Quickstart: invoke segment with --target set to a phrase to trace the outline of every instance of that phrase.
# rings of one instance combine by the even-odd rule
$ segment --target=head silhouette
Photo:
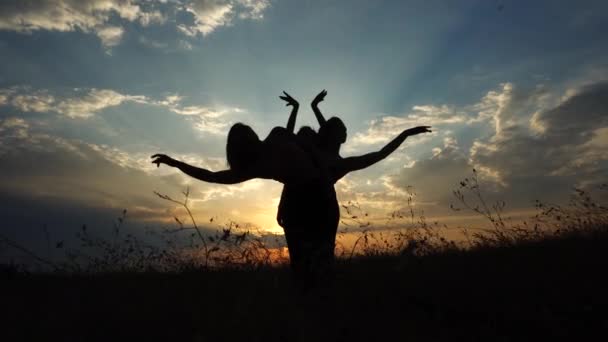
[[[262,143],[257,135],[250,126],[240,123],[236,123],[231,128],[228,134],[226,149],[227,160],[231,169],[236,170],[243,170],[256,161],[259,155],[259,150]]]
[[[345,142],[347,137],[347,131],[346,127],[341,119],[337,117],[332,117],[326,121],[325,124],[320,127],[319,132],[319,138],[322,145],[327,146],[338,146]]]
[[[315,145],[317,144],[318,136],[317,132],[316,132],[309,126],[303,126],[298,130],[297,135],[298,139],[302,142],[304,142],[308,144]]]

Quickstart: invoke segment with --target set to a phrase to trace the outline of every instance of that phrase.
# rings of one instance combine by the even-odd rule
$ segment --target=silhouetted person
[[[318,106],[327,95],[327,91],[323,89],[313,100],[311,104],[313,111],[320,126],[319,133],[315,134],[314,130],[306,126],[302,127],[298,133],[298,141],[302,147],[310,153],[317,166],[321,168],[328,178],[330,184],[318,184],[318,188],[296,184],[285,184],[279,205],[277,216],[277,221],[284,229],[290,252],[292,267],[306,275],[305,280],[331,266],[334,259],[335,242],[340,215],[339,205],[334,187],[334,183],[351,171],[358,168],[350,169],[360,162],[361,169],[368,163],[372,164],[384,158],[394,151],[403,141],[408,136],[430,131],[428,125],[405,131],[380,151],[357,157],[352,157],[345,160],[339,154],[340,147],[347,139],[347,130],[341,119],[335,116],[326,121]],[[294,107],[289,119],[289,127],[294,128],[298,104],[290,97],[280,97]],[[343,168],[346,164],[350,168]]]
[[[277,214],[277,222],[283,227],[290,254],[290,264],[301,282],[308,283],[313,280],[313,275],[328,266],[333,258],[334,249],[331,243],[336,238],[331,236],[332,227],[337,227],[339,219],[339,208],[328,163],[326,153],[322,151],[319,136],[313,129],[307,126],[302,126],[297,134],[296,141],[304,150],[308,152],[313,163],[320,169],[323,176],[323,181],[309,184],[293,183],[285,183],[282,193]],[[287,130],[293,134],[299,103],[285,92],[285,96],[279,96],[293,108],[288,120]],[[306,288],[309,284],[303,284]],[[321,97],[317,96],[316,100]]]
[[[236,184],[255,178],[272,179],[280,182],[294,191],[290,198],[297,198],[296,202],[305,206],[303,210],[293,210],[291,206],[282,213],[283,222],[292,266],[296,272],[305,272],[308,267],[314,265],[319,258],[311,254],[322,254],[321,259],[333,258],[333,244],[330,252],[328,243],[331,230],[327,229],[329,222],[337,222],[339,216],[333,183],[348,173],[368,167],[385,158],[398,148],[408,136],[429,132],[429,126],[421,126],[404,131],[381,150],[363,155],[333,160],[324,156],[323,150],[308,147],[317,145],[313,139],[322,137],[321,133],[317,136],[312,135],[306,136],[306,130],[297,136],[293,134],[298,107],[297,102],[286,93],[283,99],[294,107],[286,128],[274,127],[266,138],[262,141],[250,127],[241,123],[233,125],[228,134],[226,151],[229,169],[215,172],[189,165],[163,154],[154,154],[152,163],[163,164],[174,167],[193,177],[206,182],[225,184]],[[335,241],[335,227],[332,234],[331,241]],[[317,143],[325,143],[321,138]]]

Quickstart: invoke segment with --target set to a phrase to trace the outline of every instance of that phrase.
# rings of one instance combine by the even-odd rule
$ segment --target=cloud
[[[498,90],[489,91],[479,102],[469,106],[458,107],[450,105],[414,105],[411,111],[399,116],[387,115],[370,121],[367,129],[363,132],[356,133],[348,144],[348,148],[364,145],[372,145],[389,141],[407,128],[423,125],[427,125],[443,131],[456,127],[462,127],[492,121],[498,134],[512,126],[522,124],[521,120],[530,120],[517,114],[524,112],[534,112],[532,108],[537,111],[548,106],[551,102],[551,95],[545,87],[541,85],[531,90],[517,88],[511,83],[502,83]],[[419,144],[428,142],[433,135],[424,135],[420,139],[416,139],[415,143]],[[537,119],[537,129],[540,124]],[[406,141],[410,145],[414,142]]]
[[[165,107],[172,112],[181,115],[186,116],[188,120],[192,121],[195,128],[199,131],[214,134],[225,134],[228,126],[232,124],[231,122],[223,119],[225,117],[232,114],[237,114],[246,112],[243,108],[218,105],[213,107],[197,105],[183,105],[183,97],[174,94],[167,96],[164,100],[156,101],[155,104]]]
[[[95,33],[101,40],[104,46],[109,47],[117,45],[120,41],[124,32],[122,27],[109,24],[114,16],[129,22],[139,21],[142,25],[146,26],[152,23],[161,23],[165,20],[162,14],[157,10],[146,11],[133,0],[6,0],[0,3],[0,30],[9,30],[24,33],[29,33],[39,30],[69,32],[80,30],[86,33]]]
[[[5,0],[1,5],[0,28],[29,33],[36,30],[69,31],[80,29],[86,32],[102,26],[110,20],[110,15],[114,13],[120,17],[132,21],[137,19],[141,9],[130,0],[53,0]]]
[[[564,186],[571,186],[585,178],[594,177],[594,170],[603,167],[608,167],[608,160],[602,151],[601,146],[605,132],[604,128],[608,127],[608,82],[600,82],[567,91],[570,95],[561,97],[561,102],[547,109],[542,103],[537,108],[522,112],[510,111],[508,115],[521,118],[508,125],[501,125],[507,115],[496,115],[494,135],[486,140],[477,140],[471,150],[472,163],[498,172],[507,184],[514,184],[518,182],[525,184],[537,182],[551,178],[560,179]],[[528,97],[510,98],[508,105],[514,108],[526,108],[520,103],[528,103],[536,97],[533,91]]]
[[[47,112],[52,110],[52,107],[56,99],[45,90],[35,90],[16,87],[10,88],[0,89],[0,95],[3,101],[0,101],[0,105],[11,105],[21,111],[28,112]]]
[[[179,183],[184,185],[189,183],[190,178],[180,173],[177,169],[169,168],[160,168],[151,163],[150,156],[159,152],[153,149],[145,151],[130,152],[123,149],[105,144],[100,144],[86,143],[88,147],[100,155],[105,159],[115,164],[124,168],[129,168],[151,174],[163,176],[178,174],[184,176],[179,178]],[[171,156],[186,163],[211,170],[220,170],[226,168],[226,162],[225,158],[207,157],[202,157],[198,155],[178,153],[171,153]]]
[[[393,193],[397,193],[397,197],[393,201],[395,207],[403,207],[405,197],[403,193],[405,190],[416,193],[416,205],[436,213],[446,211],[452,198],[452,191],[462,179],[470,174],[472,169],[465,151],[460,148],[455,138],[451,137],[446,137],[443,142],[443,146],[434,148],[433,155],[429,158],[416,161],[409,167],[400,168],[399,173],[388,176],[385,181],[385,187]]]
[[[107,26],[97,30],[96,34],[101,40],[103,45],[107,47],[112,47],[118,45],[120,42],[124,33],[124,28],[117,26]]]
[[[512,128],[518,126],[524,126],[531,120],[530,116],[554,105],[555,96],[553,96],[545,86],[539,85],[531,89],[517,87],[512,83],[504,83],[500,85],[498,90],[491,90],[477,103],[471,106],[470,110],[477,112],[476,116],[472,118],[470,122],[476,122],[489,121],[493,122],[496,135],[500,135]],[[539,127],[532,127],[534,131]]]
[[[590,136],[599,136],[597,129],[608,125],[606,114],[607,102],[601,97],[608,93],[608,88],[603,81],[592,85],[567,90],[565,95],[552,93],[546,86],[540,85],[532,88],[518,87],[512,83],[503,83],[497,89],[487,92],[478,103],[450,111],[463,113],[455,119],[439,120],[437,125],[444,125],[456,123],[488,123],[491,135],[487,138],[475,138],[467,154],[469,171],[474,166],[486,180],[502,186],[512,185],[515,180],[519,181],[523,178],[531,179],[560,174],[565,166],[569,165],[575,160],[580,167],[582,158],[588,160],[581,149],[594,144],[589,143]],[[444,149],[436,149],[431,160],[445,153]],[[413,168],[424,166],[418,162]],[[434,117],[430,116],[426,120],[432,121]],[[450,113],[445,109],[442,113]]]
[[[3,151],[10,147],[10,141],[17,139],[24,139],[28,137],[29,133],[29,124],[24,120],[20,118],[8,118],[0,121],[0,134],[3,138],[0,141],[0,156],[3,152]]]
[[[185,25],[178,26],[181,32],[190,36],[194,36],[200,33],[204,36],[212,32],[218,27],[230,24],[233,11],[233,4],[226,1],[204,0],[200,0],[198,1],[193,1],[185,6],[185,9],[194,16],[194,25],[189,26]]]
[[[261,20],[265,11],[270,5],[270,0],[187,0],[169,2],[161,0],[6,0],[0,2],[0,30],[8,30],[26,34],[41,30],[64,32],[73,32],[78,31],[95,34],[106,49],[119,45],[125,34],[125,27],[122,23],[139,23],[143,28],[152,25],[174,24],[177,30],[191,37],[200,35],[206,36],[220,27],[233,25],[235,20]],[[192,49],[190,43],[181,40],[178,47],[188,50]],[[190,13],[192,17],[189,23],[182,22],[183,13]],[[159,44],[169,44],[164,42],[155,42]]]
[[[189,36],[195,36],[200,34],[205,36],[216,30],[219,27],[232,25],[234,18],[243,19],[251,19],[258,20],[263,18],[263,13],[270,5],[270,0],[194,0],[188,2],[184,5],[184,9],[193,15],[195,21],[190,25],[182,24],[178,25],[178,29],[183,33]]]
[[[69,98],[61,101],[57,104],[56,111],[69,117],[74,118],[82,117],[83,118],[89,117],[98,112],[107,108],[117,106],[125,102],[146,103],[147,100],[145,96],[137,96],[121,94],[113,90],[103,89],[94,89],[79,91],[85,94],[82,96]]]
[[[121,202],[121,196],[125,199],[151,185],[145,177],[140,177],[144,174],[135,168],[123,167],[111,161],[89,144],[79,140],[62,138],[41,132],[36,122],[29,122],[20,118],[8,118],[0,121],[0,155],[3,167],[2,172],[3,181],[0,185],[6,192],[27,194],[35,196],[51,196],[88,202],[107,203]]]
[[[177,95],[170,95],[160,100],[152,99],[142,95],[134,95],[124,94],[108,89],[73,89],[63,94],[51,94],[47,89],[33,89],[29,87],[12,87],[0,89],[0,106],[11,106],[22,112],[48,113],[53,112],[75,119],[87,119],[108,108],[115,107],[127,102],[166,108],[170,112],[184,116],[193,123],[193,127],[200,131],[215,134],[224,134],[231,122],[224,119],[228,115],[241,113],[245,112],[242,108],[218,105],[212,107],[197,105],[183,105],[184,97]]]
[[[164,14],[157,10],[151,10],[153,11],[145,12],[141,12],[139,16],[139,21],[142,26],[146,27],[152,24],[163,24],[167,21],[167,17]]]
[[[418,207],[434,213],[450,214],[449,205],[455,201],[452,192],[465,177],[471,177],[472,168],[476,169],[488,202],[501,199],[506,201],[509,209],[528,209],[535,199],[560,203],[566,200],[573,186],[592,187],[605,182],[608,163],[608,82],[599,81],[558,92],[542,85],[527,88],[511,83],[500,84],[496,89],[487,92],[477,103],[459,108],[430,106],[423,113],[442,113],[442,115],[408,115],[401,117],[388,117],[372,123],[371,127],[358,137],[362,143],[372,144],[396,134],[403,128],[418,124],[417,117],[447,128],[453,125],[461,125],[468,130],[459,133],[464,137],[473,136],[471,143],[459,143],[449,131],[442,129],[443,141],[442,146],[433,147],[435,140],[426,141],[432,156],[420,158],[398,168],[399,172],[393,175],[388,167],[381,175],[349,176],[346,183],[339,186],[341,199],[356,200],[370,208],[396,208],[403,204],[408,190],[416,192],[415,202]],[[449,113],[461,113],[454,116]]]
[[[424,125],[438,127],[453,125],[465,125],[470,118],[466,112],[447,105],[438,106],[428,105],[413,106],[412,111],[400,116],[384,116],[369,122],[369,126],[366,131],[357,133],[347,143],[346,149],[353,149],[358,146],[371,145],[387,142],[398,135],[404,130],[412,127]],[[419,144],[428,141],[433,135],[425,135],[414,140],[406,140],[406,145]]]
[[[129,225],[170,225],[175,214],[182,218],[186,214],[178,210],[178,206],[161,200],[152,194],[154,190],[168,194],[177,199],[183,198],[180,192],[189,186],[191,190],[191,207],[196,218],[203,222],[211,216],[222,220],[231,219],[241,223],[252,222],[263,229],[276,229],[276,199],[280,193],[279,183],[259,180],[229,187],[198,182],[175,169],[164,166],[158,168],[150,163],[150,151],[128,151],[115,146],[99,145],[75,139],[67,139],[42,132],[44,124],[13,117],[0,120],[0,162],[2,166],[0,188],[0,212],[3,218],[2,232],[17,235],[16,231],[39,230],[42,225],[48,223],[56,238],[57,230],[77,229],[84,223],[102,228],[111,227],[112,220],[125,208],[129,211]],[[171,154],[176,158],[193,165],[214,170],[224,169],[226,164],[223,158],[206,158],[191,154]]]
[[[225,134],[228,128],[233,122],[218,119],[232,113],[241,113],[244,111],[237,107],[232,108],[228,107],[212,108],[201,106],[186,106],[182,107],[170,106],[169,109],[173,112],[182,115],[187,116],[189,120],[193,122],[195,129],[200,130],[198,131],[214,134]]]
[[[535,117],[535,122],[542,126],[544,131],[543,137],[557,143],[561,141],[570,144],[579,144],[588,141],[593,132],[600,128],[608,125],[608,82],[605,81],[583,86],[570,92],[571,95],[565,98],[563,102],[556,107],[545,111],[539,112]]]
[[[68,96],[62,97],[55,95],[51,95],[49,91],[45,89],[33,89],[29,87],[12,87],[10,88],[0,89],[0,93],[6,99],[0,105],[9,105],[23,112],[29,112],[44,113],[55,112],[71,118],[88,118],[101,111],[107,108],[117,106],[127,101],[141,103],[146,103],[147,99],[143,96],[124,95],[112,90],[104,89],[73,89]]]
[[[168,210],[171,206],[156,199],[152,193],[154,189],[182,189],[178,179],[147,174],[132,167],[124,167],[110,160],[86,143],[78,140],[68,139],[41,133],[37,123],[18,118],[0,119],[0,159],[2,180],[0,184],[0,215],[3,219],[0,228],[2,234],[13,237],[29,248],[36,248],[37,242],[43,241],[44,236],[40,234],[40,227],[47,227],[53,239],[62,240],[71,236],[85,223],[94,234],[108,232],[114,220],[124,208],[128,209],[128,227],[133,228],[143,228],[144,224],[161,224],[173,216]]]

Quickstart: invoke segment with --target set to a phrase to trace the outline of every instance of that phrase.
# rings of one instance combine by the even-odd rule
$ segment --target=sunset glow
[[[154,190],[180,200],[189,188],[191,209],[203,228],[217,229],[217,222],[236,221],[262,233],[281,234],[275,215],[282,187],[278,182],[259,179],[232,186],[202,183],[170,168],[149,163],[151,154],[162,153],[209,170],[227,169],[225,150],[227,130],[235,122],[249,123],[262,139],[275,126],[285,126],[289,111],[278,97],[285,89],[301,103],[297,124],[319,128],[308,104],[322,88],[329,92],[320,108],[327,117],[340,116],[348,127],[348,139],[341,152],[344,157],[375,151],[407,127],[431,125],[434,133],[410,138],[391,157],[370,168],[350,174],[335,185],[341,205],[357,204],[377,229],[389,229],[391,212],[409,210],[408,197],[417,215],[455,227],[484,225],[471,212],[451,210],[460,181],[476,170],[488,201],[505,200],[507,212],[516,218],[533,212],[534,200],[558,203],[566,202],[573,186],[591,189],[606,181],[608,162],[608,45],[605,1],[535,1],[533,5],[509,1],[441,1],[149,0],[52,0],[30,1],[5,0],[0,3],[0,204],[1,233],[23,243],[44,246],[41,227],[47,227],[54,237],[71,236],[83,223],[102,232],[126,208],[128,224],[134,231],[175,224],[175,217],[187,220],[182,208],[155,195]]]

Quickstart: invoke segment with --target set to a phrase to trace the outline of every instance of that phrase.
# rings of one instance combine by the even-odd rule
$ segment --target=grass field
[[[605,273],[608,268],[608,234],[604,231],[502,247],[482,248],[469,251],[450,251],[418,257],[412,255],[361,257],[338,263],[334,276],[324,278],[324,284],[306,293],[294,284],[288,269],[278,268],[205,270],[177,273],[125,273],[82,275],[4,275],[2,282],[4,341],[31,340],[95,341],[152,339],[190,341],[355,341],[386,339],[413,340],[521,341],[536,338],[546,340],[558,338],[589,339],[594,333],[604,337],[608,332],[608,281]]]
[[[466,247],[444,240],[421,220],[418,228],[401,237],[401,244],[380,246],[362,232],[358,253],[342,253],[332,272],[323,274],[312,289],[302,289],[284,264],[273,263],[258,239],[247,242],[244,235],[232,235],[225,231],[207,239],[206,252],[223,248],[222,241],[236,248],[226,255],[245,262],[225,262],[211,267],[205,263],[192,263],[192,254],[181,254],[159,248],[146,251],[134,240],[125,239],[117,247],[105,240],[84,236],[83,241],[106,252],[82,264],[75,259],[52,272],[36,273],[22,271],[17,265],[4,265],[0,272],[3,341],[37,340],[86,341],[144,340],[197,341],[371,341],[382,340],[445,341],[604,340],[608,337],[608,209],[593,202],[584,191],[577,191],[573,202],[564,207],[539,205],[535,224],[508,226],[500,214],[502,205],[469,204],[470,209],[489,218],[489,229],[483,234],[474,234]],[[154,268],[161,261],[170,266],[186,262],[182,267]],[[460,193],[470,190],[464,183]]]

